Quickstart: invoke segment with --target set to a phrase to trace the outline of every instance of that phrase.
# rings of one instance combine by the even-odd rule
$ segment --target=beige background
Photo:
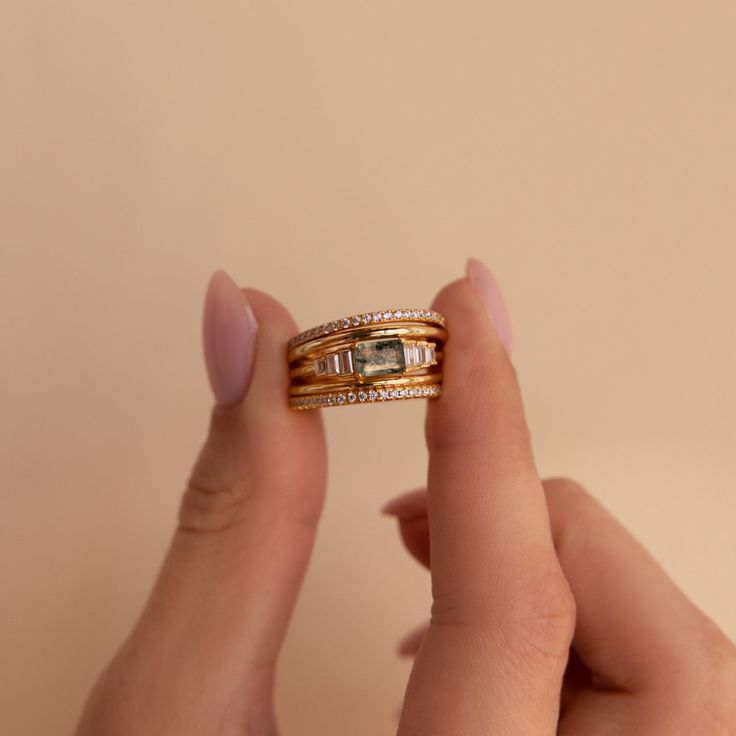
[[[210,400],[200,349],[200,309],[207,277],[216,266],[228,269],[239,282],[268,290],[286,303],[303,329],[342,313],[428,302],[441,284],[461,274],[466,255],[479,255],[493,267],[507,294],[515,327],[515,352],[542,472],[578,476],[643,539],[682,586],[732,637],[736,636],[734,446],[736,427],[734,308],[736,165],[736,13],[733,2],[530,3],[346,2],[21,2],[0,8],[0,328],[2,336],[0,576],[0,732],[16,736],[69,733],[87,689],[139,612],[169,538],[179,493],[205,431]],[[410,666],[393,654],[394,641],[428,612],[428,576],[402,550],[393,523],[377,513],[385,499],[424,481],[423,402],[327,411],[332,476],[324,524],[281,662],[278,701],[284,734],[389,735]],[[361,464],[366,454],[377,455],[378,479]]]

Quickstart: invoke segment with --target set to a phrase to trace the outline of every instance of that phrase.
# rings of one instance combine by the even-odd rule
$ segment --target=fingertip
[[[241,402],[247,390],[252,370],[258,324],[247,297],[224,270],[218,269],[210,277],[205,295],[202,322],[202,342],[207,374],[217,407],[231,407]]]
[[[470,257],[466,263],[466,275],[474,291],[480,300],[488,316],[491,321],[500,340],[509,355],[511,354],[512,340],[512,332],[510,314],[502,292],[497,280],[488,266],[478,258]]]
[[[406,518],[422,515],[426,515],[426,488],[419,488],[404,493],[388,501],[381,507],[380,512],[385,515]]]
[[[395,649],[398,656],[407,657],[416,655],[427,632],[429,624],[425,622],[415,627],[405,634],[397,643]]]
[[[315,421],[315,416],[320,412],[300,412],[292,410],[288,403],[289,383],[289,367],[287,359],[287,347],[289,339],[299,332],[296,323],[290,312],[278,299],[266,292],[252,287],[243,287],[241,291],[250,304],[260,327],[258,336],[251,388],[245,403],[249,405],[258,406],[259,413],[265,411],[273,418],[285,415],[292,421],[308,424]]]
[[[257,318],[268,320],[271,326],[271,330],[276,332],[278,337],[287,339],[298,332],[298,326],[293,316],[284,304],[275,297],[267,292],[254,287],[242,287],[241,290],[253,308]]]

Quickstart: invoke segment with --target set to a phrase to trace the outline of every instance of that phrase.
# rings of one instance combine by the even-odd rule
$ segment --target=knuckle
[[[533,659],[539,656],[543,659],[561,661],[567,658],[575,628],[576,616],[576,605],[569,584],[556,562],[550,569],[529,575],[528,579],[519,582],[512,594],[508,620],[509,628],[519,652]]]
[[[576,607],[572,592],[559,566],[555,562],[545,570],[529,574],[525,580],[519,579],[511,587],[479,600],[460,602],[433,601],[430,624],[435,627],[451,627],[473,633],[483,639],[497,643],[501,641],[505,651],[520,661],[535,665],[542,663],[562,665],[567,659],[575,627]]]
[[[248,476],[235,478],[231,477],[222,450],[208,440],[203,447],[191,472],[179,506],[178,517],[178,529],[187,532],[216,532],[223,531],[237,522],[246,501],[251,495],[251,484]]]

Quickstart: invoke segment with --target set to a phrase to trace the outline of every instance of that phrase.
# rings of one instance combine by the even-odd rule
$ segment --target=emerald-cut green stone
[[[403,345],[401,339],[375,339],[358,342],[354,348],[354,358],[355,368],[359,376],[367,377],[381,375],[402,373],[405,368],[405,361]]]

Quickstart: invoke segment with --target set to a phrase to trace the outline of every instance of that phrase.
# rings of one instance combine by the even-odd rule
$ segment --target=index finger
[[[554,551],[543,488],[535,464],[516,373],[486,306],[498,308],[500,294],[489,292],[494,280],[478,262],[470,263],[469,276],[450,283],[436,297],[432,306],[446,317],[447,337],[444,346],[442,394],[428,403],[425,427],[429,455],[427,509],[433,601],[429,628],[418,651],[407,688],[398,734],[492,733],[555,733],[562,680],[574,627],[574,602]]]
[[[428,402],[425,427],[429,453],[428,508],[434,601],[433,617],[497,618],[500,610],[508,610],[508,600],[520,601],[527,589],[547,584],[547,576],[558,571],[543,488],[535,463],[516,371],[501,340],[498,313],[503,302],[492,276],[479,261],[469,264],[469,276],[455,280],[441,290],[431,306],[445,316],[448,335],[444,349],[442,396]]]

